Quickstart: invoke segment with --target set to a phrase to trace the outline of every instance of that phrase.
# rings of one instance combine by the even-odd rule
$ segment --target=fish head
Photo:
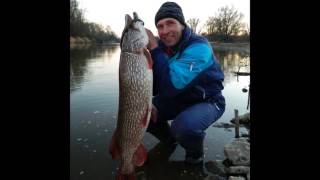
[[[133,51],[141,48],[146,47],[149,41],[147,33],[144,27],[144,22],[141,20],[136,12],[133,12],[133,20],[130,15],[126,14],[125,17],[125,26],[123,32],[122,31],[121,41],[120,45],[122,50],[131,51]]]

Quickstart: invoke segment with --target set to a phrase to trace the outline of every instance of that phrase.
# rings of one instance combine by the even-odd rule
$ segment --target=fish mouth
[[[139,19],[139,18],[136,12],[133,12],[133,15],[134,19]]]
[[[142,22],[143,26],[144,25],[144,21],[141,20],[136,12],[133,12],[133,22],[138,22],[138,21]]]

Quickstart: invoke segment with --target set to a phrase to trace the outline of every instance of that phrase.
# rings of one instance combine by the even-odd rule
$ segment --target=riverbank
[[[100,45],[105,45],[120,44],[117,42],[113,41],[105,43],[101,43],[94,40],[92,40],[86,37],[74,37],[70,36],[70,47],[83,46]]]
[[[118,42],[114,42],[100,43],[93,40],[91,40],[85,37],[84,38],[78,37],[70,37],[70,49],[85,49],[89,48],[93,46],[115,45],[119,45],[119,43]]]
[[[86,37],[71,37],[70,35],[70,45],[73,44],[71,45],[82,44],[90,44],[94,42]]]
[[[209,180],[214,179],[216,175],[221,179],[226,179],[228,176],[228,180],[250,180],[250,112],[240,115],[239,117],[237,113],[233,119],[230,120],[231,124],[229,123],[214,123],[213,127],[228,128],[235,128],[235,137],[232,142],[226,144],[223,149],[225,157],[224,161],[220,160],[210,160],[205,163],[205,166],[209,172],[213,173],[214,175],[213,177],[211,174],[208,178]],[[242,124],[247,130],[247,134],[242,134],[240,137],[239,131]]]
[[[243,52],[250,53],[250,42],[240,43],[226,43],[210,42],[210,43],[213,47],[214,49],[219,50],[228,50],[239,51]]]
[[[214,42],[210,42],[210,43],[216,51],[217,50],[223,50],[223,51],[227,50],[238,51],[248,53],[250,53],[250,42],[240,43],[228,43]],[[93,45],[107,45],[120,44],[117,42],[99,43],[93,40],[91,40],[85,37],[70,37],[70,48],[83,47],[87,47]]]

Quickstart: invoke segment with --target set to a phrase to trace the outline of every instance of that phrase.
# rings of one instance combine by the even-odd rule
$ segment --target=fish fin
[[[135,172],[133,172],[129,174],[123,174],[120,172],[120,168],[117,172],[116,177],[115,179],[118,180],[136,180],[136,176]]]
[[[137,149],[133,157],[133,164],[136,166],[142,166],[147,158],[147,151],[144,146],[143,144],[140,144]]]
[[[142,124],[145,129],[146,125],[147,127],[148,121],[150,118],[149,114],[151,113],[152,108],[150,107],[148,107],[146,111],[145,115],[142,120]]]
[[[112,159],[119,159],[120,157],[120,147],[119,147],[115,137],[116,137],[116,132],[115,132],[112,137],[111,142],[109,147],[109,151],[112,156]]]

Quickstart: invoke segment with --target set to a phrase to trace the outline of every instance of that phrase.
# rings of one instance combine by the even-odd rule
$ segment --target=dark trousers
[[[147,131],[154,135],[161,141],[166,143],[170,143],[175,140],[185,149],[187,153],[192,154],[195,156],[203,156],[203,142],[205,135],[205,130],[217,120],[221,117],[225,109],[225,105],[212,102],[202,102],[191,105],[184,105],[178,104],[173,101],[160,99],[157,95],[153,100],[153,104],[155,105],[158,110],[158,118],[156,123],[150,122]],[[173,120],[170,127],[167,120]]]

